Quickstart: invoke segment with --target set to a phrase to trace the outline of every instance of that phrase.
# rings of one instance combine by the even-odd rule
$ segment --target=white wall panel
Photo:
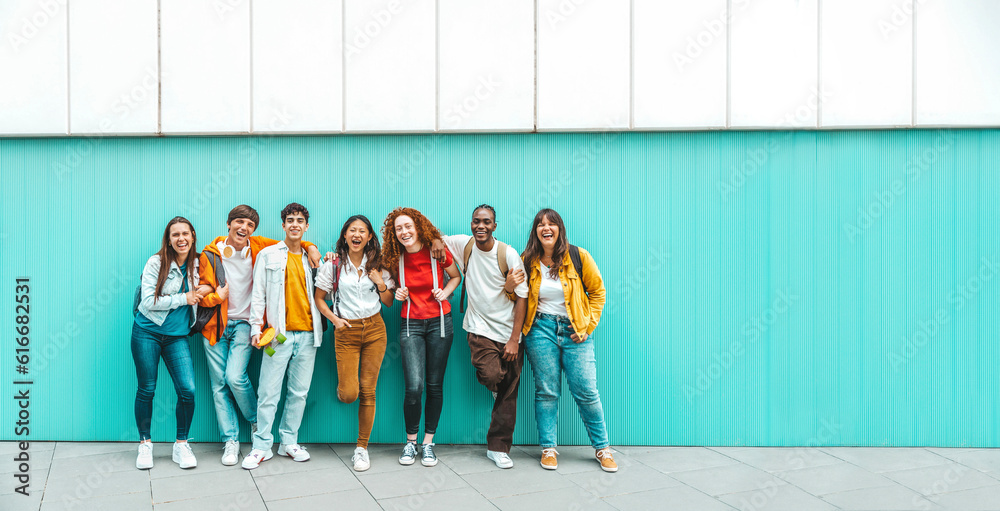
[[[534,0],[439,0],[439,88],[438,127],[443,131],[482,130],[531,130],[534,126]]]
[[[157,131],[159,91],[159,74],[157,58],[157,0],[74,0],[69,3],[70,65],[70,130],[72,134],[153,134]]]
[[[1000,38],[1000,2],[993,0],[950,0],[945,2],[922,2],[917,5],[916,20],[916,110],[915,121],[919,125],[1000,125]]]
[[[67,134],[67,57],[66,4],[54,1],[43,4],[35,0],[2,0],[0,4],[0,86],[0,135]]]
[[[585,2],[561,0],[537,0],[537,125],[539,129],[555,130],[568,129],[572,130],[629,128],[630,124],[631,81],[630,74],[630,0],[589,0]]]
[[[252,26],[253,38],[253,131],[258,132],[341,132],[343,125],[343,52],[342,4],[340,0],[253,0]]]
[[[163,133],[223,133],[246,132],[250,131],[250,0],[205,1],[201,0],[166,0],[161,2],[161,125]]]
[[[819,98],[817,78],[818,69],[817,56],[818,29],[817,0],[733,0],[730,51],[730,92],[731,102],[730,123],[732,127],[770,127],[779,128],[802,127],[816,127]]]
[[[821,7],[820,56],[820,73],[822,101],[821,122],[822,127],[910,126],[912,114],[912,18],[903,11],[913,4],[912,0],[837,0],[822,2]]]
[[[633,28],[634,92],[634,125],[637,129],[678,128],[723,128],[726,124],[727,65],[727,0],[703,0],[696,2],[685,0],[634,0]]]
[[[346,73],[345,127],[347,131],[430,131],[436,128],[436,8],[434,0],[345,0],[345,39],[344,54]]]

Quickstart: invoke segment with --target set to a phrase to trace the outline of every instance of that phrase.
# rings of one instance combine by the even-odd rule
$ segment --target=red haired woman
[[[424,412],[424,435],[420,462],[425,466],[433,466],[437,464],[433,441],[443,405],[443,380],[453,337],[453,329],[448,298],[461,282],[460,273],[449,252],[443,263],[431,258],[430,247],[433,241],[441,238],[441,234],[422,213],[412,208],[397,208],[388,215],[384,222],[382,263],[398,286],[394,299],[404,302],[401,313],[405,323],[400,327],[400,344],[404,370],[405,392],[403,407],[407,440],[399,460],[400,464],[413,465],[417,455],[417,437],[421,412],[421,398],[426,386],[427,397]],[[445,271],[452,279],[443,286]]]

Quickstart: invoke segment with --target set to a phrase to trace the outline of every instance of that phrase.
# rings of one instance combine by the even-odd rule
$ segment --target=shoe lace
[[[181,456],[193,456],[193,451],[189,442],[179,443],[179,448]]]
[[[234,454],[237,449],[237,442],[233,440],[228,440],[225,445],[224,450],[225,454]]]
[[[368,453],[366,449],[357,448],[352,458],[352,462],[356,462],[360,460],[367,462],[368,460]]]
[[[543,457],[544,456],[554,456],[558,454],[559,454],[555,448],[546,448],[542,450]]]
[[[497,458],[498,458],[502,461],[510,461],[510,459],[508,454],[503,452],[499,452],[498,454],[497,452]]]
[[[433,450],[433,444],[425,444],[423,447],[423,456],[426,458],[434,458],[435,456]]]
[[[416,450],[416,446],[414,442],[407,442],[404,448],[404,456],[415,456],[417,452]]]
[[[139,446],[139,454],[142,455],[151,454],[152,450],[152,443],[142,442]]]
[[[599,450],[597,453],[597,457],[600,459],[613,459],[611,449],[609,448],[604,448],[606,449]]]

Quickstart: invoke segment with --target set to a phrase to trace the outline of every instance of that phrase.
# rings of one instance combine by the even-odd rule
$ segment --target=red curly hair
[[[435,239],[442,239],[442,234],[424,215],[414,208],[398,207],[388,214],[384,222],[382,233],[382,253],[381,264],[384,269],[389,272],[394,280],[398,282],[398,269],[399,259],[405,250],[403,246],[395,236],[395,220],[399,217],[404,215],[410,217],[413,221],[416,229],[419,242],[425,247],[429,247]]]

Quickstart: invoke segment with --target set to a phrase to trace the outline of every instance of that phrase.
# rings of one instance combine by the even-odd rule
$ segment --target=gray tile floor
[[[484,446],[440,445],[437,450],[441,462],[437,467],[401,466],[396,461],[400,445],[373,445],[371,470],[356,474],[351,467],[352,444],[308,444],[313,460],[302,464],[277,456],[254,471],[220,465],[221,444],[193,444],[200,466],[182,471],[170,459],[170,444],[156,444],[154,451],[155,468],[146,472],[134,469],[135,443],[32,442],[30,449],[30,496],[15,493],[18,444],[0,441],[0,511],[57,510],[307,511],[315,509],[456,510],[736,510],[1000,510],[1000,449],[872,448],[619,447],[616,457],[621,469],[616,475],[602,472],[588,447],[561,447],[558,470],[552,473],[538,467],[539,448],[519,445],[512,454],[516,468],[502,471],[485,458]]]

